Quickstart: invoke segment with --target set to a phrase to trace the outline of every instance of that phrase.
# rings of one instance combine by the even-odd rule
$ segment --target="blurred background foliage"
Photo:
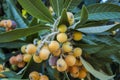
[[[33,17],[29,14],[27,13],[25,9],[22,8],[20,4],[19,4],[17,0],[0,0],[0,20],[6,19],[10,19],[16,21],[17,24],[17,28],[21,28],[22,29],[33,26],[39,23],[43,24],[45,23],[43,23],[39,20]],[[46,31],[41,31],[38,33],[33,34],[23,38],[18,39],[20,40],[11,41],[13,42],[8,42],[0,43],[0,63],[2,63],[2,65],[5,61],[6,62],[5,66],[10,66],[10,65],[6,63],[8,63],[8,59],[12,56],[17,54],[21,52],[19,51],[21,46],[26,44],[31,43],[33,42],[34,38],[36,38],[40,39],[41,38],[37,35],[43,35],[49,32],[48,30],[44,30]],[[77,7],[71,6],[71,10],[68,10],[74,12],[72,13],[77,13],[81,9],[83,4],[87,5],[86,6],[97,3],[113,3],[119,5],[120,5],[119,0],[103,0],[105,1],[99,0],[81,0],[80,4]],[[111,63],[110,68],[106,63],[106,67],[102,67],[102,69],[104,69],[107,73],[107,70],[109,74],[113,73],[114,74],[118,74],[115,76],[115,80],[119,80],[120,78],[120,64],[117,63],[120,61],[120,58],[116,58],[119,60],[115,62],[113,62]],[[91,35],[88,35],[84,41],[90,40],[87,42],[90,42],[91,40],[91,45],[93,40],[94,41],[100,43],[104,43],[102,44],[108,43],[109,46],[109,42],[108,40],[107,42],[107,38],[105,38],[106,40],[105,40],[102,42],[97,39],[104,39],[104,37],[106,36],[99,36],[95,37],[95,35],[92,35],[94,37],[90,37]],[[51,80],[53,78],[54,80],[54,75],[50,75],[54,72],[53,70],[52,72],[50,67],[47,67],[47,70],[45,70],[50,72],[46,74],[51,76]],[[119,29],[116,34],[115,39],[119,41],[120,33]],[[109,60],[106,60],[104,57],[104,60],[100,60],[96,61],[98,63],[92,63],[98,65],[99,67],[99,64],[97,64],[101,61],[105,62],[104,61],[108,62],[108,61],[112,62]],[[49,4],[50,6],[49,0],[42,0],[45,4],[45,5],[49,7]],[[0,28],[0,33],[6,32],[4,28]],[[89,60],[86,61],[93,62],[94,62],[94,59],[90,58]],[[108,24],[114,23],[114,20],[110,20]],[[42,68],[46,67],[45,66],[41,68],[41,70],[40,71],[44,73],[45,73],[44,69],[42,69]],[[91,75],[93,77],[91,77],[92,79],[90,80],[97,80],[96,78]],[[36,67],[39,67],[44,64],[43,62],[41,65],[37,65]],[[8,74],[9,77],[14,76],[14,72],[13,74],[12,72],[13,75],[10,75]],[[106,69],[108,69],[111,68],[112,70],[110,73],[109,70]],[[120,22],[120,19],[115,20],[118,22]],[[96,45],[95,48],[93,45],[93,49],[96,49]],[[112,58],[117,57],[115,56],[111,56]],[[30,64],[32,66],[37,64]],[[31,68],[30,66],[27,70],[29,71],[30,67]],[[95,65],[94,67],[97,69],[97,68]],[[19,68],[18,72],[20,70]],[[71,80],[73,80],[72,77]],[[86,45],[85,48],[86,50]],[[89,50],[89,45],[88,48]],[[110,48],[105,48],[108,49]],[[58,72],[57,74],[59,74]],[[84,49],[84,46],[83,47]],[[26,73],[27,75],[27,72]],[[25,78],[25,75],[24,76]]]

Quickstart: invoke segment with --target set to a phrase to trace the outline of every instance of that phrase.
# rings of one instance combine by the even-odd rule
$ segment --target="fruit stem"
[[[28,67],[26,66],[15,75],[19,75],[23,73],[22,72]]]
[[[41,48],[44,44],[46,41],[47,43],[48,38],[55,35],[55,34],[59,33],[58,30],[57,32],[53,32],[45,37],[43,41],[42,41],[40,45],[39,43],[36,53],[36,55],[39,55],[39,52]]]

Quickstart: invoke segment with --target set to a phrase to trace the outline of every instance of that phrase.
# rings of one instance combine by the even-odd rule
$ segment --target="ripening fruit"
[[[23,57],[23,61],[25,62],[29,62],[31,59],[32,55],[28,54],[24,54]]]
[[[29,74],[29,79],[32,80],[39,80],[40,78],[40,76],[38,72],[34,71]]]
[[[51,53],[55,56],[59,56],[61,53],[61,49],[59,49],[53,52]]]
[[[66,62],[68,66],[73,66],[76,62],[76,58],[72,55],[67,55],[65,58],[65,62]]]
[[[73,33],[73,40],[78,41],[82,39],[82,33],[81,32],[77,32],[77,31]]]
[[[70,70],[70,75],[75,78],[78,78],[79,74],[79,67],[77,66],[72,66]]]
[[[24,53],[26,53],[26,45],[23,45],[21,48],[21,52]]]
[[[49,78],[45,75],[41,75],[39,80],[49,80]]]
[[[52,16],[54,13],[53,8],[50,6],[49,5],[49,10]]]
[[[50,51],[48,49],[44,48],[40,50],[39,57],[43,60],[47,60],[50,54]]]
[[[6,27],[7,25],[7,20],[3,20],[0,22],[0,26]]]
[[[63,51],[66,52],[71,52],[73,48],[73,47],[70,42],[67,42],[63,44],[62,47]]]
[[[11,65],[12,70],[14,70],[14,71],[18,69],[17,65]]]
[[[37,48],[36,47],[34,44],[28,44],[26,47],[26,53],[31,54],[37,53],[36,52]]]
[[[71,12],[67,12],[68,21],[71,26],[74,22],[74,16]]]
[[[81,61],[77,59],[76,58],[76,62],[75,65],[78,66],[82,66],[83,65]]]
[[[81,69],[79,72],[79,74],[78,78],[83,79],[87,76],[87,72]]]
[[[65,42],[65,40],[66,42],[68,38],[66,34],[64,33],[59,33],[57,36],[57,40],[61,43]]]
[[[6,27],[11,28],[12,24],[12,20],[7,20],[7,22]]]
[[[10,64],[12,64],[16,65],[18,63],[16,59],[16,56],[12,56],[9,60]]]
[[[0,73],[0,78],[5,78],[6,76],[5,75]]]
[[[68,70],[67,69],[67,64],[64,59],[61,58],[57,60],[57,70],[61,72]]]
[[[35,54],[34,53],[33,58],[34,62],[39,63],[43,62],[42,61],[42,59],[38,56]]]
[[[20,68],[23,68],[25,66],[25,62],[23,60],[22,62],[20,62],[16,65]]]
[[[56,64],[58,57],[54,56],[50,56],[49,60],[48,61],[50,66],[56,66]]]
[[[0,64],[0,73],[4,68],[2,64]]]
[[[67,30],[67,26],[63,24],[61,24],[60,26],[59,24],[58,30],[62,33],[66,32]]]
[[[59,49],[60,47],[59,43],[56,41],[51,41],[49,45],[49,49],[52,53],[53,52]]]
[[[18,54],[16,57],[17,62],[22,62],[23,60],[23,55],[22,54]]]
[[[77,57],[81,56],[82,54],[82,49],[80,48],[74,48],[73,53],[74,56]]]

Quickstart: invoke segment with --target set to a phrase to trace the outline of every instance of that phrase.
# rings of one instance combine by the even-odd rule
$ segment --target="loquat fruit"
[[[81,61],[77,59],[76,58],[76,62],[75,65],[78,66],[82,66],[83,65]]]
[[[32,55],[28,54],[24,54],[23,57],[23,61],[25,62],[29,62],[31,59]]]
[[[79,76],[78,77],[79,79],[83,79],[87,76],[87,72],[81,69],[79,72]]]
[[[59,24],[58,30],[62,33],[66,32],[67,30],[67,26],[63,24],[61,24],[60,26]]]
[[[26,53],[31,54],[37,53],[36,52],[37,48],[36,47],[34,44],[28,44],[26,47]]]
[[[23,60],[22,62],[20,62],[16,65],[20,68],[23,68],[25,66],[25,62]]]
[[[67,12],[68,21],[71,26],[74,22],[74,16],[71,12]]]
[[[62,48],[64,52],[71,52],[73,48],[73,47],[70,42],[65,42],[64,44],[63,42]]]
[[[48,76],[44,75],[41,75],[39,80],[49,80]]]
[[[4,68],[2,64],[0,64],[0,73]]]
[[[56,41],[51,41],[48,47],[50,48],[48,49],[52,52],[57,51],[60,47],[59,43]]]
[[[32,80],[39,80],[40,78],[40,76],[38,72],[36,71],[34,71],[29,74],[29,79]]]
[[[78,41],[82,39],[82,33],[77,31],[76,30],[73,34],[73,40]]]
[[[64,33],[61,33],[57,34],[57,40],[61,43],[65,42],[65,40],[66,42],[68,38],[66,34]]]
[[[17,62],[22,62],[23,60],[23,55],[22,54],[18,54],[16,57]]]
[[[24,53],[26,53],[26,45],[23,45],[21,48],[21,52]]]
[[[16,59],[16,56],[12,56],[9,60],[10,64],[12,64],[16,65],[18,63]]]
[[[55,56],[59,56],[61,53],[61,49],[59,49],[53,52],[51,53]]]
[[[76,58],[72,55],[67,55],[65,58],[65,62],[66,62],[68,66],[73,66],[76,62]]]
[[[48,49],[44,49],[44,48],[40,50],[39,57],[43,60],[47,60],[50,54],[50,51]]]
[[[68,70],[67,69],[67,64],[64,59],[61,58],[57,60],[57,70],[61,72]]]
[[[39,63],[43,62],[42,61],[42,59],[38,56],[35,54],[34,53],[33,58],[34,62]]]
[[[82,49],[80,48],[74,48],[73,53],[74,56],[76,57],[80,57],[82,54]]]

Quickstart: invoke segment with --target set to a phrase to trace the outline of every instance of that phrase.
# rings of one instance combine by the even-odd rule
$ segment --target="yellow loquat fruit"
[[[66,42],[68,38],[66,34],[64,33],[59,33],[57,36],[57,40],[61,43]]]

